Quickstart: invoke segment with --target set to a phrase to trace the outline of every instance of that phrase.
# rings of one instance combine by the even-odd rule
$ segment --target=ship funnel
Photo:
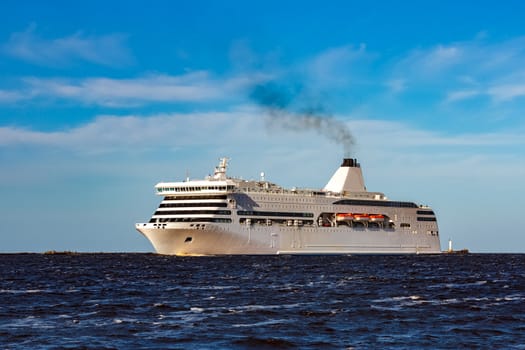
[[[349,158],[345,158],[339,169],[334,173],[330,180],[324,188],[324,190],[336,193],[351,192],[365,192],[366,190],[360,165],[357,161],[357,159]]]

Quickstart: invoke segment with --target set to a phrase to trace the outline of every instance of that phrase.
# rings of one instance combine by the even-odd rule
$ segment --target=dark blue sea
[[[59,255],[31,254],[0,254],[0,349],[220,349],[408,349],[443,349],[480,348],[525,349],[525,254],[481,254],[430,256],[276,256],[172,257],[149,254],[81,254]]]

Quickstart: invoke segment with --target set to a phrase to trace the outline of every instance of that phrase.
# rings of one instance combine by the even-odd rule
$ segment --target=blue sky
[[[456,248],[465,247],[477,252],[525,252],[525,230],[521,220],[525,204],[525,27],[523,21],[524,1],[507,1],[299,2],[267,1],[255,4],[243,1],[92,1],[84,3],[5,0],[0,3],[0,208],[1,213],[0,252],[63,250],[86,251],[152,251],[148,241],[134,230],[134,223],[147,221],[159,202],[152,188],[159,181],[201,178],[211,172],[220,156],[231,157],[230,174],[254,179],[264,170],[268,179],[286,186],[322,188],[340,163],[345,151],[330,135],[300,126],[297,115],[308,109],[350,131],[355,142],[350,153],[360,159],[368,190],[385,192],[392,199],[414,201],[432,206],[438,215],[443,249],[451,237]],[[272,86],[288,99],[285,121],[270,115],[252,95],[256,86]]]

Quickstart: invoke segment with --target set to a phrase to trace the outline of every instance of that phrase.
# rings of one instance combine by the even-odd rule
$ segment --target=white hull
[[[137,224],[136,227],[152,244],[157,253],[168,255],[247,255],[258,254],[263,255],[286,254],[440,254],[440,243],[437,236],[417,234],[403,231],[372,229],[353,229],[348,227],[328,228],[321,229],[298,227],[245,227],[241,225],[235,225],[238,231],[232,231],[227,228],[228,224],[206,224],[205,229],[196,229],[186,224],[167,224],[165,228],[155,227],[151,224]]]

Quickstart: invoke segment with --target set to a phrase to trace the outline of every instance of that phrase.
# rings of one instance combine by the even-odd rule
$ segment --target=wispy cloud
[[[0,90],[0,103],[13,103],[27,98],[27,96],[23,96],[25,95],[20,92],[16,91],[3,90]]]
[[[445,91],[445,102],[451,103],[481,96],[489,97],[495,102],[506,102],[525,95],[525,87],[523,83],[523,63],[525,59],[525,37],[519,37],[496,43],[490,42],[484,36],[475,38],[474,40],[437,45],[426,49],[416,49],[394,64],[391,73],[397,77],[402,76],[414,89],[422,86],[439,88]]]
[[[133,62],[133,58],[125,44],[126,36],[122,34],[110,34],[102,36],[89,36],[81,32],[75,33],[69,36],[49,39],[39,36],[36,30],[36,26],[32,25],[26,31],[12,33],[7,42],[2,47],[3,51],[9,55],[34,64],[56,67],[70,64],[78,60],[102,65],[115,66],[128,65]]]
[[[24,87],[11,91],[6,90],[0,91],[0,102],[8,103],[23,99],[48,98],[78,101],[85,104],[98,105],[110,107],[131,106],[139,106],[149,102],[200,102],[213,101],[221,99],[229,99],[236,95],[246,94],[250,86],[266,79],[266,75],[258,74],[231,77],[224,79],[215,78],[207,71],[198,71],[177,76],[165,75],[150,75],[136,78],[124,79],[119,79],[99,77],[81,79],[28,77],[22,80]]]
[[[242,120],[249,121],[245,117],[251,113],[254,109],[242,110],[226,113],[217,112],[181,114],[160,114],[148,116],[130,115],[123,116],[111,115],[102,115],[83,125],[65,130],[53,131],[42,131],[16,127],[0,127],[0,147],[15,147],[20,145],[54,147],[74,150],[88,153],[109,152],[126,150],[130,147],[148,148],[187,146],[211,142],[226,142],[228,136],[237,131],[242,136],[240,129],[250,127]],[[247,136],[246,143],[252,136]],[[216,132],[222,130],[221,134]]]
[[[435,79],[437,75],[446,72],[463,63],[469,59],[469,45],[459,44],[439,45],[425,49],[417,49],[412,51],[398,62],[395,63],[394,72],[402,73],[409,75],[411,79],[417,78],[420,79]]]
[[[303,66],[304,72],[314,84],[319,84],[323,87],[332,87],[347,84],[351,82],[353,83],[356,76],[361,76],[368,62],[374,59],[375,55],[368,51],[365,43],[358,46],[349,45],[330,48],[307,60]]]
[[[497,85],[492,87],[488,89],[487,93],[497,101],[499,102],[508,101],[518,97],[525,97],[525,84],[521,83],[517,83],[515,84],[507,84]]]
[[[101,150],[123,149],[131,146],[136,147],[174,147],[202,143],[216,144],[229,143],[242,147],[243,143],[255,143],[255,139],[263,143],[265,138],[270,145],[279,140],[278,144],[288,144],[293,136],[295,141],[304,137],[305,141],[313,136],[323,138],[310,131],[299,132],[275,129],[268,130],[258,108],[247,106],[232,111],[200,113],[115,116],[117,115],[102,115],[88,123],[66,130],[48,132],[12,127],[0,127],[0,147],[10,147],[20,145],[28,145],[73,148],[79,150]],[[487,133],[466,133],[454,135],[447,135],[411,127],[405,123],[380,120],[352,120],[344,123],[351,129],[360,135],[359,143],[368,147],[376,146],[380,148],[384,146],[399,148],[428,147],[489,147],[525,145],[525,140],[522,136],[525,125],[518,126],[514,129]],[[342,121],[349,118],[341,116],[337,119]]]
[[[452,91],[448,92],[447,95],[445,102],[450,103],[468,99],[481,95],[483,92],[478,90],[472,89],[467,89],[469,90],[464,90]]]
[[[491,98],[494,102],[501,103],[510,101],[521,97],[525,97],[525,84],[515,83],[517,84],[496,84],[483,90],[474,89],[472,90],[464,90],[452,91],[448,92],[447,97],[445,102],[455,102],[469,99],[474,98],[480,96],[487,96]]]
[[[462,63],[468,53],[465,47],[458,45],[453,45],[447,46],[439,45],[427,52],[417,53],[415,55],[415,59],[420,61],[421,67],[425,73],[436,74],[452,68],[457,65]]]
[[[522,135],[525,128],[525,124],[517,125],[511,129],[488,132],[472,133],[467,131],[463,133],[450,135],[427,130],[414,128],[405,123],[379,120],[361,120],[351,122],[353,130],[359,130],[359,134],[371,144],[375,144],[385,146],[391,145],[397,148],[432,147],[440,148],[445,147],[457,148],[455,147],[471,147],[475,148],[482,147],[493,147],[519,145],[525,145],[525,140]],[[440,152],[437,148],[435,151]]]

